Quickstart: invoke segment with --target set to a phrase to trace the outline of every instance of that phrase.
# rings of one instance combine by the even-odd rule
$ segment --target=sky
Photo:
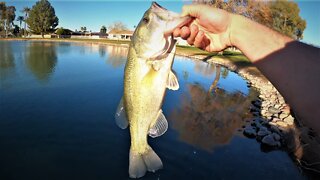
[[[59,19],[59,27],[67,28],[73,30],[78,30],[83,26],[87,27],[87,30],[90,30],[94,32],[98,32],[102,25],[108,26],[116,21],[120,21],[127,25],[128,28],[133,30],[135,25],[137,25],[143,14],[150,6],[152,1],[150,0],[125,0],[127,1],[104,0],[49,0],[51,4],[54,8]],[[315,45],[320,47],[320,0],[295,0],[300,8],[300,16],[307,21],[307,26],[304,32],[304,38],[302,41],[306,43]],[[184,4],[190,4],[190,1],[184,0],[161,0],[157,1],[160,5],[172,11],[180,13],[181,9]],[[5,1],[7,5],[12,5],[16,7],[16,17],[23,14],[19,11],[25,7],[31,7],[35,4],[36,0],[0,0],[1,1]],[[16,24],[20,24],[17,21]]]

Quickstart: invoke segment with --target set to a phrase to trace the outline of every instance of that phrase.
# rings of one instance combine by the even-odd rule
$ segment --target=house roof
[[[133,35],[133,32],[135,31],[125,30],[118,30],[114,29],[112,30],[107,34],[114,34],[129,35]]]

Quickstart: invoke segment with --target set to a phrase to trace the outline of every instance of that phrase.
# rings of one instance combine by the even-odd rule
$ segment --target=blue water
[[[123,71],[126,60],[127,48],[122,47],[80,43],[28,41],[0,41],[0,179],[128,179],[128,157],[130,142],[129,130],[119,130],[114,121],[114,113],[123,93]],[[249,139],[242,136],[241,129],[245,123],[243,119],[251,117],[249,110],[250,102],[256,98],[257,92],[247,87],[246,81],[236,74],[222,67],[181,57],[176,57],[173,68],[178,76],[180,87],[179,91],[167,91],[163,106],[163,110],[169,122],[169,130],[162,136],[155,139],[149,139],[149,143],[162,160],[164,165],[163,169],[154,173],[147,173],[143,179],[306,179],[303,175],[285,152],[279,150],[268,152],[263,151],[255,139]]]

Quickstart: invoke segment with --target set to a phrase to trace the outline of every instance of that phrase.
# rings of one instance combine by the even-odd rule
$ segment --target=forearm
[[[233,34],[230,34],[232,43],[242,51],[259,69],[272,83],[276,87],[293,109],[301,120],[309,126],[315,129],[320,134],[320,72],[320,50],[317,48],[303,44],[259,24],[249,20],[243,17],[235,16],[232,23]]]
[[[250,20],[242,16],[238,15],[232,15],[232,21],[230,27],[231,31],[230,32],[230,39],[231,43],[242,51],[253,63],[280,49],[284,48],[287,43],[294,40],[290,38],[270,29],[260,24]]]

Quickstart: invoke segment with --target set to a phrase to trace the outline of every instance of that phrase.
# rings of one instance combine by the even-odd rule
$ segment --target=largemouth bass
[[[150,8],[145,12],[134,33],[130,45],[124,75],[124,95],[120,102],[115,116],[116,122],[120,128],[124,129],[129,125],[130,129],[131,145],[129,155],[129,176],[133,178],[138,178],[144,176],[147,171],[155,172],[163,166],[161,160],[148,144],[147,140],[147,136],[156,137],[160,136],[165,133],[168,127],[167,121],[161,109],[162,104],[166,89],[177,90],[179,86],[176,75],[171,71],[174,57],[176,41],[172,35],[174,28],[179,27],[191,21],[191,17],[181,17],[177,14],[168,10],[153,2]]]

